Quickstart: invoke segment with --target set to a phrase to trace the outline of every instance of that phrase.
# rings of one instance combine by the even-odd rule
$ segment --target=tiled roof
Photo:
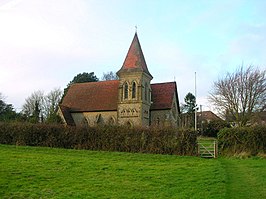
[[[143,53],[141,47],[137,34],[136,32],[133,39],[133,40],[128,51],[127,55],[125,59],[122,68],[118,71],[118,75],[121,72],[126,72],[141,71],[145,72],[147,74],[152,77],[152,76],[148,70]]]
[[[171,109],[172,107],[173,100],[175,95],[177,95],[176,84],[175,82],[166,82],[168,83],[163,83],[151,84],[152,94],[152,101],[151,110],[167,109]],[[178,97],[176,96],[177,101],[178,99]],[[178,107],[177,107],[178,109],[180,108]]]
[[[117,80],[113,80],[109,81],[93,82],[85,83],[81,83],[73,84],[69,89],[65,97],[64,97],[62,105],[69,108],[70,112],[103,111],[113,111],[117,110],[118,95],[118,91],[119,81]],[[152,94],[152,101],[151,110],[169,109],[172,107],[173,97],[177,95],[176,86],[176,82],[171,82],[167,83],[163,83],[151,84]]]
[[[95,111],[105,111],[117,110],[118,92],[119,81],[117,80],[111,80],[109,81],[92,82],[84,83],[78,83],[71,85],[65,97],[64,97],[62,105],[70,108],[72,112],[76,112]]]
[[[216,120],[223,120],[211,111],[203,111],[201,112],[197,112],[197,114],[200,118],[201,117],[202,120],[207,120],[211,121]]]

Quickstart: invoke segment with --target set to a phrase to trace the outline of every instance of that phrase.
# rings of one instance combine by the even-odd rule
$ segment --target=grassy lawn
[[[184,157],[165,155],[139,154],[126,153],[85,151],[45,148],[8,146],[6,145],[0,145],[0,198],[235,198],[261,198],[265,197],[265,183],[262,179],[266,179],[266,159],[248,159],[244,160],[219,158],[220,159],[205,159],[194,157]]]
[[[226,194],[227,198],[233,198],[231,199],[238,198],[266,198],[266,159],[259,159],[253,158],[241,160],[242,159],[234,159],[224,158],[220,160],[226,172],[226,189],[227,193]]]

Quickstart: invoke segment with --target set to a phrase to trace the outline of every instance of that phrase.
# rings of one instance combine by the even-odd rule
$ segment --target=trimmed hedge
[[[266,126],[261,126],[257,125],[259,126],[244,127],[230,128],[225,128],[219,131],[218,136],[219,143],[219,147],[221,154],[228,155],[233,155],[243,153],[247,153],[252,155],[256,155],[259,153],[266,153]]]
[[[230,128],[230,124],[228,122],[221,120],[213,120],[206,124],[206,122],[203,126],[203,130],[202,135],[205,136],[209,137],[213,137],[217,138],[217,135],[220,130],[227,127],[228,128]]]
[[[196,155],[196,148],[197,144],[196,140],[197,134],[192,130],[179,130],[167,128],[162,129],[154,128],[146,129],[148,128],[129,128],[121,126],[88,127],[65,127],[61,125],[52,125],[21,123],[0,123],[0,144],[24,145],[31,146],[38,146],[64,148],[76,149],[99,150],[110,151],[131,152],[150,153],[184,155]]]

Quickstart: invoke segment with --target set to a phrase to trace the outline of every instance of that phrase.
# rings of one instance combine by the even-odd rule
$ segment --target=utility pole
[[[201,128],[200,126],[201,130],[201,132],[200,130],[202,136],[203,130],[203,118],[202,105],[200,105],[200,111],[201,115],[200,120]]]
[[[197,102],[196,104],[197,100],[197,96],[196,83],[196,71],[195,74],[195,132],[197,132]]]

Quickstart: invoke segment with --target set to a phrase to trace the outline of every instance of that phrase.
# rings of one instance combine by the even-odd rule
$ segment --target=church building
[[[151,84],[153,77],[148,70],[138,37],[137,33],[135,33],[134,37],[122,66],[117,74],[120,79],[116,80],[82,83],[78,83],[71,85],[67,93],[59,107],[59,114],[66,125],[76,125],[74,126],[85,125],[91,126],[98,125],[122,125],[147,127],[152,125],[161,126],[179,126],[180,110],[176,82],[167,82]]]

